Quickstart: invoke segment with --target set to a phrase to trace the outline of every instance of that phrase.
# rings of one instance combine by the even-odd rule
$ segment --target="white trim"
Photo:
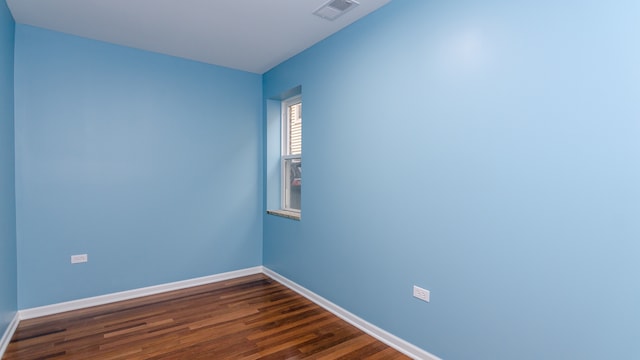
[[[18,324],[20,320],[19,314],[17,311],[12,320],[9,324],[0,341],[0,358],[2,358],[17,328]]]
[[[287,159],[291,159],[302,158],[302,154],[297,154],[293,155],[289,154],[289,147],[291,140],[289,132],[290,126],[289,112],[288,110],[290,106],[300,103],[302,103],[302,94],[297,94],[281,101],[281,141],[280,163],[281,177],[280,181],[281,195],[281,202],[280,206],[281,210],[290,211],[298,211],[300,210],[288,208],[286,205],[287,201],[287,176],[285,163]]]
[[[296,283],[265,267],[263,267],[264,274],[283,284],[292,290],[303,296],[337,316],[375,338],[414,359],[433,360],[443,360],[438,357],[398,337],[370,323],[324,298],[318,295]]]
[[[236,278],[249,275],[258,274],[263,272],[263,266],[258,266],[250,268],[228,272],[202,277],[136,289],[71,301],[33,308],[18,311],[20,319],[28,319],[55,314],[68,311],[81,309],[89,307],[107,304],[119,301],[128,300],[145,296],[207,284]]]
[[[281,275],[263,266],[249,268],[192,279],[153,286],[104,295],[22,310],[17,312],[0,341],[0,359],[4,353],[17,327],[20,320],[28,319],[96,306],[176,290],[223,281],[245,276],[263,273],[349,323],[382,342],[414,359],[431,360],[443,360],[438,357],[384,330],[374,325]]]

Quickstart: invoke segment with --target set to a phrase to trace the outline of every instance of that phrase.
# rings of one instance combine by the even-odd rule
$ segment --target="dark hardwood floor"
[[[31,359],[409,359],[402,354],[366,334],[261,273],[232,280],[44,317],[21,321],[2,360]]]

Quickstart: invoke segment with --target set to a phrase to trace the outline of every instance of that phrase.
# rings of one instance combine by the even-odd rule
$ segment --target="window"
[[[281,165],[282,173],[281,177],[282,187],[281,191],[282,197],[281,209],[288,211],[301,212],[301,206],[302,166],[302,100],[301,96],[296,96],[282,101],[282,137]]]
[[[266,186],[266,213],[295,220],[301,220],[302,157],[302,88],[300,85],[265,99],[265,118],[266,122],[265,145],[265,166],[264,171]]]

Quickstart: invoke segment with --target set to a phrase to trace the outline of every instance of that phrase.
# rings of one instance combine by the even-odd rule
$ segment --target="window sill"
[[[291,219],[300,221],[301,217],[301,213],[299,212],[284,210],[267,210],[267,214],[278,216]]]

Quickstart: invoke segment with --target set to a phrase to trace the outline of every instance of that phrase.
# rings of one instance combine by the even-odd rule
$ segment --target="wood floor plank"
[[[63,359],[131,359],[244,359],[248,360],[291,359],[409,359],[402,354],[366,334],[263,274],[257,274],[236,279],[140,298],[23,321],[19,325],[2,359],[8,360]]]

